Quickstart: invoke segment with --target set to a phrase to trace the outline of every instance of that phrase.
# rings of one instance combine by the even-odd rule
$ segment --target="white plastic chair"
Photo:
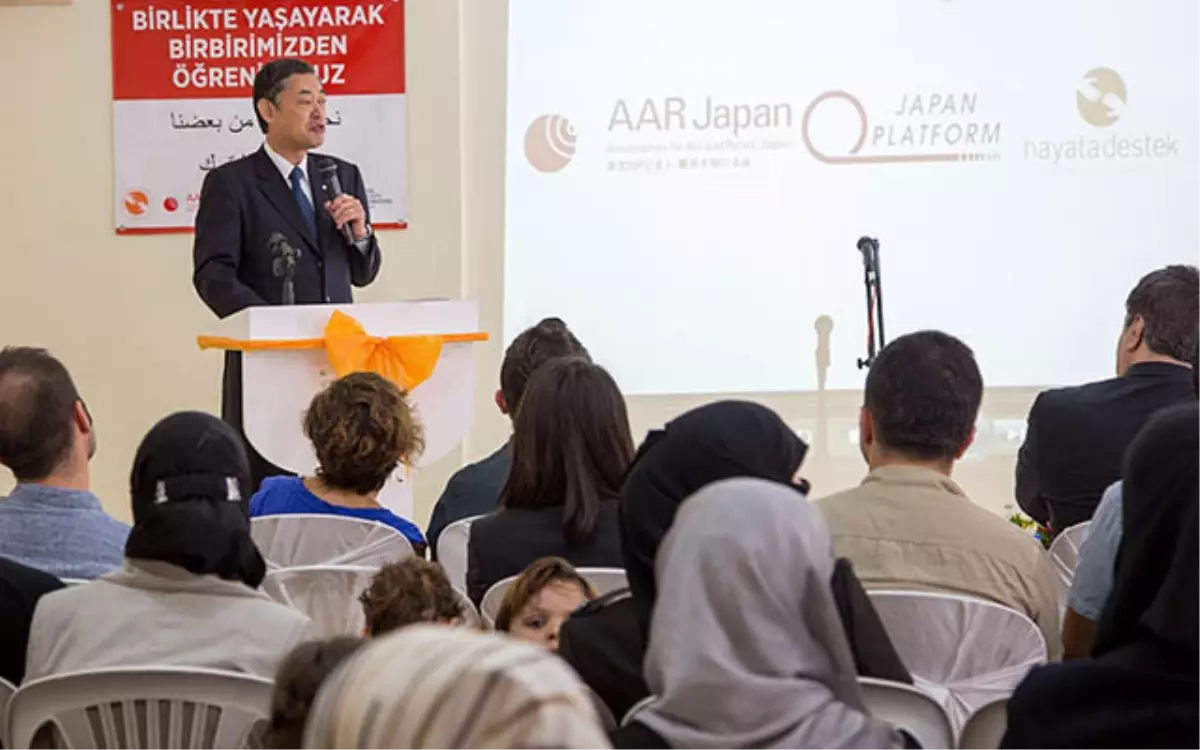
[[[256,723],[269,717],[272,681],[259,677],[210,669],[146,667],[113,669],[67,673],[36,680],[20,687],[10,700],[6,734],[10,748],[29,748],[38,730],[48,723],[55,727],[63,746],[77,748],[247,748]]]
[[[623,568],[583,567],[577,569],[580,574],[589,581],[596,590],[598,596],[603,596],[614,591],[624,588],[628,588],[628,580]]]
[[[457,589],[465,591],[468,565],[468,547],[471,522],[482,516],[474,516],[456,521],[446,526],[438,537],[436,545],[437,560],[442,566],[451,584]]]
[[[640,713],[644,710],[656,700],[657,696],[653,695],[650,694],[630,707],[622,718],[620,724],[621,727],[625,727]]]
[[[1049,549],[1049,553],[1057,576],[1062,585],[1063,599],[1065,604],[1065,596],[1072,586],[1079,560],[1080,550],[1087,536],[1090,521],[1086,521],[1068,528],[1056,536]]]
[[[919,688],[903,684],[861,676],[858,680],[865,704],[871,715],[908,732],[925,750],[938,749],[947,750],[955,747],[953,730],[949,717],[937,699]]]
[[[343,635],[361,636],[365,625],[365,617],[358,596],[367,588],[378,568],[363,566],[302,566],[268,571],[263,583],[263,590],[274,599],[305,614],[313,621],[315,628],[314,637],[326,638]]]
[[[480,603],[479,611],[487,627],[494,628],[496,616],[507,591],[519,576],[509,576],[493,584],[485,593]]]
[[[9,747],[6,740],[7,722],[7,715],[8,705],[12,696],[16,691],[17,687],[4,678],[0,678],[0,746]]]
[[[329,566],[346,565],[379,567],[414,555],[411,544],[399,531],[380,523],[351,517],[321,514],[284,514],[252,518],[251,534],[270,569],[322,565]]]
[[[999,747],[1007,728],[1007,710],[1008,698],[1002,698],[983,706],[968,718],[962,730],[958,746],[975,750],[993,750]]]
[[[912,674],[916,685],[939,700],[957,732],[975,710],[997,699],[1009,696],[1028,671],[1047,659],[1046,643],[1036,624],[1022,613],[990,601],[958,595],[907,591],[870,591],[869,595],[902,661]]]

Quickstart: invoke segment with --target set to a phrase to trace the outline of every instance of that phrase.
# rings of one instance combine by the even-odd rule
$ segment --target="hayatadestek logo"
[[[1108,127],[1117,121],[1126,103],[1127,93],[1124,81],[1114,70],[1104,67],[1099,67],[1088,72],[1081,81],[1076,93],[1078,110],[1085,122],[1096,127]]]
[[[569,164],[576,152],[576,135],[573,127],[567,119],[558,115],[544,115],[535,119],[526,130],[524,144],[526,158],[531,166],[539,172],[548,173],[558,172]]]
[[[145,216],[149,208],[150,201],[147,192],[141,189],[132,189],[126,192],[123,202],[123,208],[127,216],[134,218],[141,218]]]
[[[1075,92],[1075,104],[1084,125],[1078,126],[1082,132],[1076,135],[1058,139],[1042,139],[1026,138],[1024,142],[1024,157],[1030,161],[1044,161],[1053,163],[1116,159],[1151,159],[1177,157],[1179,152],[1177,139],[1169,131],[1154,133],[1130,133],[1128,129],[1137,122],[1133,110],[1127,110],[1128,93],[1125,81],[1114,69],[1096,66],[1084,74],[1077,84]],[[1094,137],[1095,129],[1110,129],[1115,132],[1105,137]]]

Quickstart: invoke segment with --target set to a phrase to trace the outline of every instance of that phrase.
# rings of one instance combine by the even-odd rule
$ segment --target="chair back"
[[[652,704],[658,697],[652,694],[642,699],[629,708],[621,719],[620,726],[625,727],[640,713]]]
[[[994,750],[999,748],[1007,727],[1007,710],[1008,698],[1002,698],[984,705],[969,717],[962,730],[959,740],[959,747],[975,750]]]
[[[1079,560],[1080,550],[1087,536],[1090,521],[1086,521],[1068,528],[1058,535],[1051,544],[1049,552],[1056,574],[1065,594],[1072,586]]]
[[[902,661],[912,674],[917,685],[940,701],[957,732],[975,710],[997,699],[1009,696],[1029,670],[1047,659],[1046,643],[1038,627],[1024,614],[990,601],[958,595],[908,591],[870,591],[869,595]]]
[[[456,521],[446,526],[438,537],[436,545],[437,560],[442,566],[451,584],[458,590],[465,591],[468,562],[468,546],[471,523],[481,516],[473,516]]]
[[[509,576],[493,584],[485,593],[480,603],[479,610],[484,622],[488,628],[494,628],[495,620],[504,597],[507,591],[517,580],[518,576]]]
[[[4,678],[0,678],[0,747],[9,747],[6,738],[8,705],[12,696],[16,691],[16,686]]]
[[[939,701],[920,688],[879,679],[860,677],[858,681],[861,689],[866,707],[871,715],[909,733],[926,750],[938,749],[945,750],[955,747],[953,730],[949,718]]]
[[[258,677],[210,669],[174,668],[121,668],[59,674],[34,681],[20,687],[9,702],[6,740],[9,748],[30,748],[39,729],[48,724],[57,731],[57,741],[70,748],[248,748],[257,723],[270,717],[272,681]]]
[[[365,625],[365,617],[358,596],[367,588],[378,569],[374,567],[313,565],[301,567],[269,570],[263,584],[263,590],[275,600],[307,615],[314,624],[314,638],[326,638],[338,636],[361,636]]]
[[[590,567],[583,567],[576,569],[592,586],[596,591],[598,597],[628,587],[628,581],[624,569],[620,568]]]
[[[284,514],[252,518],[251,534],[270,569],[323,565],[328,566],[347,565],[379,567],[414,555],[411,545],[399,531],[380,523],[352,517],[323,514]]]

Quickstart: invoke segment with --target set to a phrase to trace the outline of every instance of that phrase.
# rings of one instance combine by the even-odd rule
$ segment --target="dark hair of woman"
[[[592,536],[602,503],[618,499],[622,479],[634,452],[625,403],[614,379],[601,367],[581,358],[567,358],[551,361],[536,371],[524,395],[514,423],[511,467],[499,499],[505,509],[532,509],[559,506],[563,507],[563,534],[569,545],[581,544]]]

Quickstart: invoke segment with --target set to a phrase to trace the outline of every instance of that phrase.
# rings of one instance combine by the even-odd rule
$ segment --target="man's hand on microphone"
[[[355,241],[363,240],[369,236],[369,231],[366,221],[365,211],[360,201],[351,194],[343,194],[325,203],[325,207],[333,219],[339,232],[345,224],[349,224]]]

